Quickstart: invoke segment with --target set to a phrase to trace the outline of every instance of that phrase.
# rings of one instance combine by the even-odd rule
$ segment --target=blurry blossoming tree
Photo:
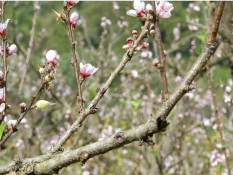
[[[69,46],[69,56],[63,54],[53,48],[45,48],[42,61],[36,66],[33,57],[33,52],[42,44],[45,31],[37,32],[36,27],[40,9],[39,2],[34,2],[34,13],[29,42],[26,50],[21,43],[19,34],[16,38],[15,30],[17,23],[13,14],[13,19],[5,19],[7,4],[6,0],[1,3],[1,15],[0,34],[2,38],[1,52],[0,91],[0,111],[1,115],[0,124],[0,174],[141,174],[233,174],[232,161],[232,142],[233,121],[231,89],[233,85],[233,80],[227,77],[225,81],[215,82],[213,70],[222,64],[222,60],[227,60],[228,68],[233,69],[232,51],[226,51],[232,47],[232,36],[229,40],[225,32],[231,31],[229,12],[232,8],[232,3],[228,2],[225,14],[223,14],[225,2],[202,2],[189,3],[186,7],[186,21],[177,23],[172,31],[174,38],[165,43],[165,34],[169,24],[161,30],[160,22],[170,17],[177,18],[172,14],[176,6],[165,0],[146,2],[134,0],[132,9],[127,9],[126,14],[135,18],[136,26],[131,26],[120,11],[119,3],[112,2],[113,12],[117,19],[117,30],[114,30],[114,23],[107,17],[101,17],[99,43],[92,41],[88,31],[87,22],[84,16],[80,16],[77,10],[83,3],[76,0],[63,2],[63,10],[53,8],[49,13],[64,27],[63,32],[68,39],[59,45]],[[120,45],[125,52],[123,56],[114,50],[115,45]],[[201,18],[191,18],[192,14],[202,12],[206,15]],[[224,29],[220,29],[220,38],[218,32],[222,15],[227,22],[223,21]],[[121,36],[126,36],[126,44],[122,44]],[[7,34],[12,26],[13,36]],[[221,89],[214,88],[218,82]],[[78,161],[82,167],[75,165]],[[39,37],[35,37],[38,32]]]

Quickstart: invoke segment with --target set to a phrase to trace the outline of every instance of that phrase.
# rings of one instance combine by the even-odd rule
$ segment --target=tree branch
[[[146,31],[149,25],[149,20],[146,20],[144,27],[141,33],[135,42],[133,47],[125,53],[122,59],[122,60],[116,68],[111,74],[108,79],[103,86],[99,91],[86,109],[81,112],[79,117],[78,118],[67,131],[54,147],[51,152],[55,152],[59,150],[62,146],[69,138],[81,125],[87,116],[93,113],[95,113],[96,107],[100,99],[101,99],[112,83],[113,81],[119,73],[125,66],[128,61],[130,61],[133,56],[134,52],[136,48],[144,37],[145,37]]]
[[[70,151],[66,151],[61,153],[55,154],[51,157],[51,153],[33,158],[22,160],[24,161],[13,161],[4,166],[0,167],[0,174],[5,174],[11,171],[24,169],[31,166],[29,173],[36,174],[49,174],[56,173],[62,168],[79,161],[83,163],[92,157],[123,146],[134,141],[141,140],[146,140],[146,138],[151,135],[165,130],[168,124],[165,120],[175,105],[188,90],[189,86],[200,71],[206,64],[214,52],[216,48],[216,42],[215,44],[216,34],[214,38],[211,34],[214,30],[218,31],[219,22],[217,26],[211,29],[210,33],[207,38],[207,41],[209,41],[209,37],[212,37],[211,42],[206,43],[199,57],[192,67],[188,72],[182,83],[168,100],[164,102],[153,118],[144,124],[138,126],[129,130],[117,133],[110,137],[98,142],[93,143],[77,149]],[[215,10],[214,18],[212,22],[212,25],[218,21],[220,21],[224,6],[225,2],[219,2],[217,7]],[[95,106],[101,98],[106,90],[102,88],[87,109],[87,111],[91,109],[91,107]],[[127,55],[132,54],[130,51],[125,54],[125,59],[127,59]],[[116,70],[110,75],[114,78],[114,74],[113,74]],[[121,70],[124,66],[118,68]],[[110,83],[112,81],[109,77]]]

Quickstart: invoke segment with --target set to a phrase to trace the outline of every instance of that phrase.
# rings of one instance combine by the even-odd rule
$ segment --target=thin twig
[[[31,109],[32,106],[36,98],[43,89],[45,84],[44,81],[40,86],[38,90],[36,92],[32,97],[30,103],[24,112],[20,114],[19,119],[18,117],[17,124],[13,127],[12,127],[10,131],[5,135],[4,136],[0,142],[0,149],[1,147],[11,136],[11,135],[17,131],[17,127],[20,123],[22,120]]]
[[[154,27],[155,31],[154,38],[155,39],[158,51],[160,66],[159,71],[160,69],[161,86],[161,92],[162,100],[165,101],[168,97],[168,89],[166,73],[166,68],[165,61],[166,55],[165,55],[162,41],[161,34],[159,26],[159,17],[160,16],[156,15],[156,7],[154,2],[153,1],[153,6],[155,15],[153,15],[154,21]]]
[[[33,19],[31,32],[29,44],[27,51],[26,64],[25,62],[26,66],[24,70],[23,68],[23,70],[20,83],[18,91],[18,94],[20,94],[23,88],[23,87],[26,77],[28,67],[31,55],[31,53],[33,45],[34,38],[36,26],[37,19],[38,13],[38,6],[39,2],[37,1],[35,1],[34,6],[34,14]]]
[[[214,115],[217,125],[217,130],[220,136],[220,141],[223,147],[223,150],[225,158],[226,166],[228,171],[228,175],[231,175],[231,170],[227,154],[226,150],[226,146],[224,137],[223,136],[223,132],[221,126],[221,121],[219,115],[218,109],[215,96],[216,97],[213,86],[213,77],[212,77],[210,69],[208,64],[207,63],[206,67],[208,75],[209,88],[211,92],[212,97],[212,101],[214,109]]]
[[[78,118],[55,145],[52,150],[52,152],[55,152],[59,150],[62,146],[70,137],[81,125],[84,120],[85,120],[87,116],[93,113],[95,113],[96,107],[98,103],[108,89],[112,83],[113,81],[119,73],[125,66],[128,61],[130,61],[133,55],[136,48],[144,37],[145,37],[146,31],[149,25],[149,20],[146,20],[144,27],[141,33],[135,42],[133,47],[125,53],[123,57],[121,62],[119,64],[111,74],[108,79],[103,86],[99,91],[86,109],[81,112],[79,117]]]
[[[6,58],[7,58],[6,52],[7,42],[7,38],[5,35],[3,38],[3,68],[4,76],[3,83],[4,81],[3,92],[3,104],[4,102],[6,106],[5,107],[4,111],[2,113],[2,117],[1,119],[3,122],[6,115],[7,103],[6,104],[7,96],[7,80],[8,70]],[[3,1],[2,0],[1,13],[2,23],[4,23],[4,11],[5,3],[7,2]]]
[[[83,105],[82,92],[80,79],[80,75],[77,62],[76,49],[76,43],[74,41],[73,33],[71,28],[69,16],[70,12],[70,9],[68,8],[66,3],[64,3],[64,11],[67,18],[67,26],[69,34],[69,38],[72,50],[72,60],[71,62],[75,70],[76,81],[78,90],[78,107],[81,108],[77,110],[81,110]]]

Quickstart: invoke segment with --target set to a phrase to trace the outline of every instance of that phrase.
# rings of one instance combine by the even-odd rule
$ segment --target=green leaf
[[[4,122],[2,122],[0,126],[0,140],[1,140],[3,133],[5,129],[6,123]]]

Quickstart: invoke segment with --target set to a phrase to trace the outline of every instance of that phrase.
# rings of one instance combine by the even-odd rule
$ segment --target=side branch
[[[154,27],[155,31],[154,38],[156,42],[159,58],[160,65],[159,69],[160,71],[161,87],[161,91],[162,99],[164,102],[167,98],[168,100],[168,87],[166,73],[166,67],[165,63],[166,55],[165,55],[162,41],[161,34],[159,26],[159,19],[158,15],[155,15],[153,16],[154,20]],[[152,4],[153,5],[155,14],[156,14],[156,9],[154,1]]]
[[[149,25],[149,20],[146,20],[144,27],[141,33],[135,42],[133,48],[132,48],[125,53],[122,59],[122,60],[116,68],[111,74],[108,79],[103,86],[99,91],[91,102],[89,106],[83,111],[81,112],[79,117],[78,118],[67,131],[54,147],[52,151],[55,152],[61,148],[61,147],[69,138],[81,125],[87,116],[96,112],[97,108],[96,107],[100,99],[101,99],[112,83],[113,81],[122,69],[124,68],[128,61],[130,61],[133,56],[134,52],[136,48],[144,37],[145,37],[146,31]]]
[[[70,24],[69,13],[70,15],[70,10],[67,6],[67,4],[68,3],[64,2],[64,8],[65,14],[67,18],[67,24],[66,22],[67,26],[69,35],[70,44],[71,44],[72,53],[72,57],[71,64],[73,65],[75,72],[76,80],[78,91],[78,98],[77,103],[79,108],[81,108],[78,110],[82,109],[83,104],[82,97],[82,93],[80,80],[80,76],[78,68],[76,52],[76,43],[75,45],[72,29]]]

